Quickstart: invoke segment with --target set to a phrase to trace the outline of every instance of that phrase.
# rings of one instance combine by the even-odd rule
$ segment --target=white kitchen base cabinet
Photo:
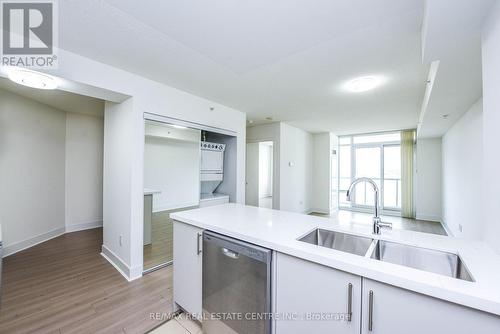
[[[199,317],[202,313],[202,234],[203,230],[193,226],[176,221],[173,222],[173,292],[174,302],[187,312]]]
[[[415,334],[475,334],[500,333],[500,317],[490,314],[417,293],[389,285],[363,278],[363,305],[362,334],[390,334],[394,333]],[[370,293],[373,297],[370,303]]]
[[[324,333],[349,334],[360,334],[361,288],[361,277],[321,265],[280,253],[276,257],[276,312],[279,317],[296,317],[292,319],[278,319],[275,324],[276,334],[300,334],[309,333],[320,334]],[[352,312],[350,321],[345,320],[349,311]],[[318,317],[330,317],[330,319],[322,320],[317,320]]]

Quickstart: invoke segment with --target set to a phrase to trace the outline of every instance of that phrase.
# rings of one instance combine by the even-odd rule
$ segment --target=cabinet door
[[[283,318],[277,319],[275,325],[277,334],[296,334],[312,333],[317,334],[326,333],[330,334],[335,333],[340,334],[347,333],[360,334],[361,288],[361,277],[280,253],[278,253],[276,267],[276,311],[278,316]],[[352,313],[350,321],[346,320],[349,304]]]
[[[202,232],[203,230],[174,220],[173,235],[173,288],[174,302],[186,311],[196,316],[201,315],[202,309],[202,248]]]
[[[394,333],[417,334],[442,334],[447,333],[460,334],[483,333],[498,333],[500,329],[500,317],[490,314],[403,289],[363,278],[363,296],[362,301],[363,307],[362,334],[383,334]],[[372,320],[372,326],[370,327],[370,313]],[[370,304],[370,292],[372,296]]]

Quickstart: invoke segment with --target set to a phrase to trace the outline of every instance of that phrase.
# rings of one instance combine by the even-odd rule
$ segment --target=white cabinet
[[[340,334],[349,333],[360,334],[361,288],[361,277],[283,254],[278,252],[276,259],[276,301],[275,305],[278,316],[292,318],[287,320],[283,319],[276,320],[276,334],[311,333],[317,334],[326,333],[336,333]],[[345,320],[350,309],[352,313],[350,321]],[[330,319],[314,320],[319,317],[330,317]]]
[[[173,290],[174,302],[184,310],[196,316],[201,315],[202,311],[202,234],[203,230],[193,226],[176,221],[174,221],[173,232]]]
[[[500,317],[490,314],[410,291],[389,285],[363,278],[363,305],[362,334],[383,334],[394,333],[417,334],[441,334],[448,333],[459,334],[482,333],[500,333]]]

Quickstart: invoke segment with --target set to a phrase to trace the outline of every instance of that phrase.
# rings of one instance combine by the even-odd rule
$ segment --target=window
[[[370,184],[362,183],[356,185],[351,202],[347,202],[346,195],[347,191],[352,181],[358,177],[367,177],[373,179],[380,189],[380,208],[384,210],[401,211],[401,150],[400,145],[401,137],[400,132],[387,133],[347,136],[339,137],[338,174],[338,201],[339,207],[363,210],[374,205],[374,193]]]

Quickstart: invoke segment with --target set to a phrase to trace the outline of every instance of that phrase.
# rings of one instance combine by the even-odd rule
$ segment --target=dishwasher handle
[[[240,257],[248,257],[260,262],[271,263],[272,251],[266,248],[255,245],[239,240],[235,239],[209,231],[203,231],[203,243],[212,244],[216,246],[221,249],[222,254],[229,257],[233,259],[237,259]]]
[[[239,257],[239,253],[232,251],[226,248],[222,248],[222,253],[226,256],[232,259],[238,259]]]

